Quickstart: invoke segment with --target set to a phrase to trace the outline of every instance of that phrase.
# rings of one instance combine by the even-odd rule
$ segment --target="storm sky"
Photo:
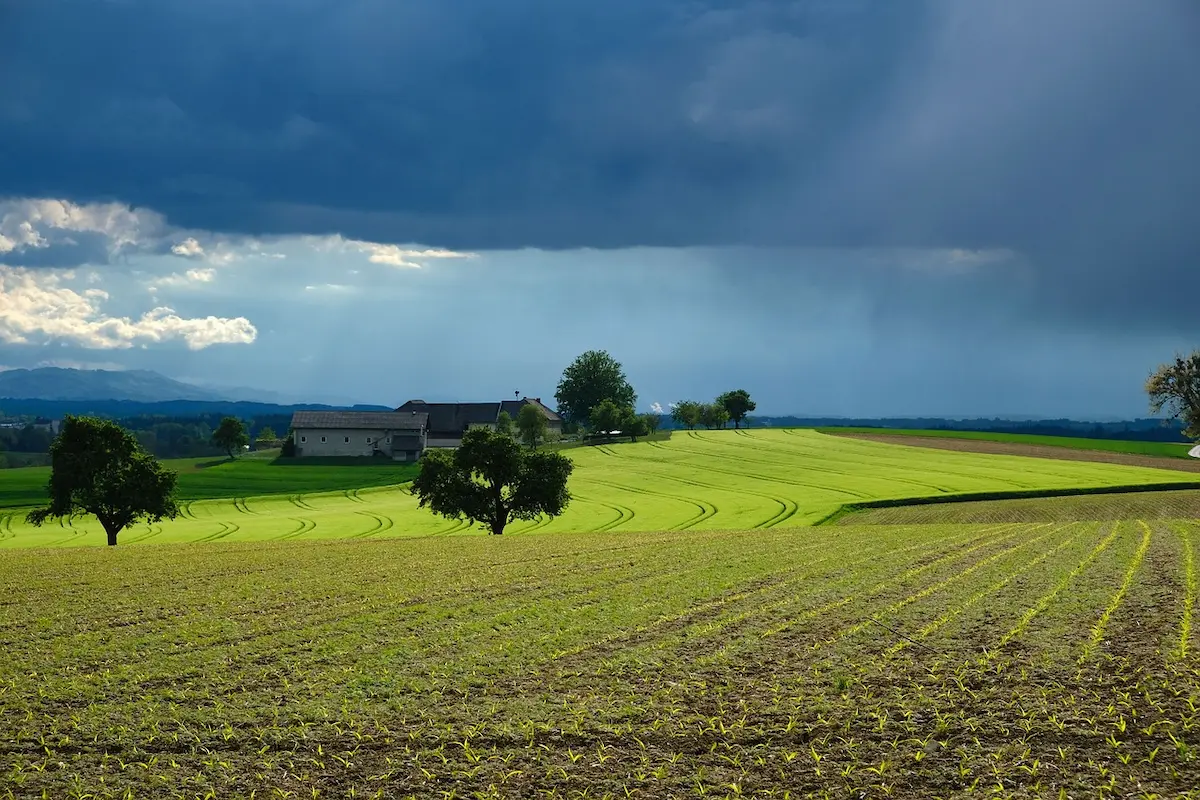
[[[0,0],[0,366],[60,365],[147,368],[197,383],[259,387],[299,400],[388,403],[552,395],[562,368],[583,349],[607,349],[624,364],[644,407],[746,387],[765,413],[860,416],[933,415],[1145,416],[1143,381],[1155,364],[1200,345],[1200,12],[1196,0],[941,0],[604,0]]]

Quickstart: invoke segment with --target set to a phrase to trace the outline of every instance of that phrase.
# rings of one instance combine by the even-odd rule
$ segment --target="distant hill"
[[[117,371],[101,370],[86,370],[52,367],[31,369],[16,369],[0,372],[0,398],[7,398],[73,401],[126,400],[150,403],[177,400],[210,401],[223,401],[231,398],[217,392],[174,380],[152,371],[142,370]]]

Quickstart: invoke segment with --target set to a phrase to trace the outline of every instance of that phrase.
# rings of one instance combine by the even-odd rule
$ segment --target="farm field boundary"
[[[839,515],[829,523],[841,525],[894,525],[1056,522],[1077,521],[1108,521],[1134,519],[1155,520],[1200,519],[1200,490],[1183,490],[1171,489],[1143,491],[1140,486],[1138,491],[1075,494],[1036,498],[1003,499],[933,504],[901,505],[859,510]]]
[[[833,436],[896,445],[953,451],[1019,456],[1036,458],[1118,464],[1200,473],[1200,460],[1188,457],[1188,444],[1091,439],[961,431],[910,431],[862,428],[821,428],[821,432]]]
[[[958,504],[988,501],[1008,501],[1024,499],[1040,499],[1063,498],[1091,495],[1118,495],[1136,493],[1153,493],[1177,490],[1200,489],[1200,481],[1188,482],[1101,487],[1087,487],[1060,489],[983,492],[866,501],[846,504],[813,525],[826,525],[838,522],[848,515],[870,510],[922,506]]]

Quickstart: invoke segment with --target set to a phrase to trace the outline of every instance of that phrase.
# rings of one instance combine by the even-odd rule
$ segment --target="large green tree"
[[[1200,439],[1200,349],[1187,356],[1176,356],[1173,362],[1159,365],[1149,377],[1145,387],[1150,399],[1150,407],[1153,413],[1167,412],[1169,418],[1180,420],[1184,425],[1184,434],[1193,439]]]
[[[225,450],[232,460],[235,456],[235,452],[243,449],[250,442],[244,423],[235,416],[227,416],[222,419],[217,428],[213,433],[211,439],[213,445]]]
[[[543,516],[555,517],[561,514],[571,499],[566,485],[574,464],[561,454],[523,450],[511,437],[482,428],[466,431],[461,446],[455,450],[430,450],[423,455],[420,473],[412,484],[412,491],[418,498],[420,507],[428,507],[433,513],[454,519],[465,518],[485,527],[494,535],[500,535],[509,523],[516,520],[535,520]]]
[[[116,546],[119,532],[140,520],[152,522],[175,518],[180,513],[174,498],[177,474],[163,467],[153,456],[144,451],[133,434],[110,421],[88,417],[66,416],[63,421],[60,433],[51,446],[51,476],[48,484],[49,506],[29,512],[27,520],[38,527],[48,519],[93,514],[106,532],[108,546]]]
[[[729,421],[729,417],[728,413],[723,405],[719,403],[701,405],[700,422],[708,429],[724,428]]]
[[[632,409],[618,404],[610,399],[604,399],[592,409],[589,420],[590,425],[593,431],[603,433],[621,432],[625,430],[632,416]]]
[[[740,424],[746,417],[748,413],[756,410],[756,404],[751,398],[748,392],[744,388],[723,393],[718,397],[716,402],[724,407],[730,420],[734,422],[736,428],[740,428]]]
[[[677,402],[672,406],[671,413],[672,418],[679,424],[691,430],[701,423],[702,419],[703,404],[696,401],[685,400]]]
[[[558,413],[571,423],[577,424],[589,422],[593,410],[606,399],[621,407],[633,407],[636,403],[636,394],[627,379],[621,365],[606,351],[592,350],[580,355],[565,369],[556,391]]]
[[[546,438],[548,429],[548,422],[546,417],[539,408],[532,404],[526,404],[522,408],[517,417],[516,425],[520,439],[529,449],[534,449]]]

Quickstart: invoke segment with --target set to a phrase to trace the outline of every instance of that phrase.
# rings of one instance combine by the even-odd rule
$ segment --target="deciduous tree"
[[[535,449],[546,437],[548,426],[547,418],[534,404],[526,404],[518,414],[517,425],[520,440],[531,449]]]
[[[751,398],[748,392],[742,388],[724,393],[718,397],[716,402],[724,407],[730,420],[734,422],[735,428],[739,428],[741,423],[746,417],[748,413],[756,410],[756,404]]]
[[[692,431],[701,421],[703,405],[696,401],[684,400],[673,405],[671,413],[672,417],[678,424],[682,425]]]
[[[510,414],[506,411],[501,410],[497,416],[496,427],[497,432],[511,437],[513,434],[513,421]]]
[[[714,429],[723,428],[729,420],[729,416],[724,406],[719,403],[701,405],[701,423],[708,429]]]
[[[632,410],[628,407],[622,406],[609,399],[605,399],[592,409],[590,416],[590,422],[593,432],[608,433],[623,431],[630,422],[633,415]]]
[[[656,413],[646,413],[641,416],[642,421],[646,431],[646,435],[650,435],[656,432],[659,428],[661,424],[661,416]]]
[[[1176,356],[1173,362],[1160,365],[1149,377],[1145,387],[1150,399],[1150,407],[1153,413],[1167,412],[1169,418],[1180,420],[1184,425],[1184,434],[1193,439],[1200,439],[1200,349],[1187,356]]]
[[[584,353],[575,359],[565,370],[557,388],[556,397],[559,414],[572,423],[586,423],[590,418],[592,410],[608,399],[620,407],[633,407],[636,402],[636,394],[628,381],[620,364],[605,351],[593,350]]]
[[[212,444],[226,451],[232,460],[235,456],[235,452],[244,448],[250,442],[244,423],[235,416],[226,416],[221,421],[218,427],[213,433],[211,439]]]
[[[418,498],[420,507],[428,507],[433,513],[454,519],[465,518],[487,528],[491,534],[501,535],[508,523],[517,520],[535,520],[543,516],[555,517],[561,514],[570,500],[567,483],[574,464],[561,454],[523,450],[513,438],[485,429],[475,429],[465,432],[460,447],[453,451],[439,450],[427,451],[422,460],[420,473],[412,484],[412,491]]]
[[[175,518],[180,513],[174,498],[177,474],[163,467],[153,456],[144,451],[133,434],[110,421],[87,417],[66,416],[63,421],[60,433],[51,446],[51,476],[48,484],[49,506],[29,512],[27,520],[38,527],[48,519],[93,514],[107,533],[107,545],[116,546],[118,533],[141,519],[152,522]]]

